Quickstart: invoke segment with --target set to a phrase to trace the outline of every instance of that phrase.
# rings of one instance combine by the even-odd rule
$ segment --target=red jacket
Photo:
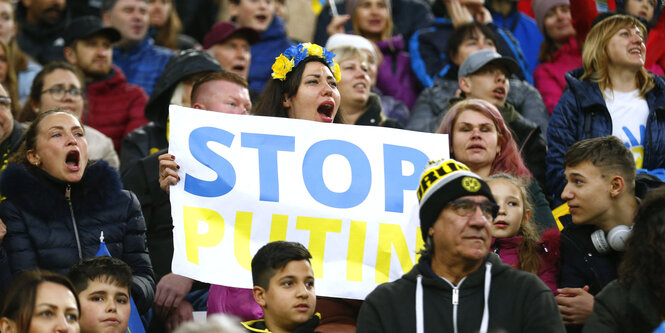
[[[582,66],[582,54],[575,37],[571,37],[569,43],[565,44],[555,51],[550,62],[545,62],[538,65],[534,72],[534,80],[535,86],[541,94],[541,95],[549,113],[551,116],[554,107],[558,102],[567,84],[565,77],[565,73],[569,71]]]
[[[541,248],[540,250],[541,264],[538,274],[540,278],[552,291],[556,296],[557,292],[557,281],[560,269],[559,260],[560,239],[559,232],[556,228],[554,228],[543,231],[539,245]],[[508,264],[513,268],[517,268],[519,264],[518,250],[523,238],[522,236],[509,237],[511,238],[494,239],[490,251],[494,250],[499,256],[504,264]]]
[[[88,125],[98,130],[113,140],[116,151],[120,151],[120,144],[121,140],[126,134],[148,122],[144,115],[144,108],[148,100],[148,96],[141,87],[127,83],[125,76],[121,70],[117,67],[113,66],[112,76],[106,79],[89,83],[86,88],[87,97],[89,103],[88,110],[84,117],[84,122]]]

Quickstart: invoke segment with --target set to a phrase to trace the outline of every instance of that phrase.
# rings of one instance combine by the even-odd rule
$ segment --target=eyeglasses
[[[82,96],[82,92],[79,88],[74,88],[66,89],[60,86],[55,86],[48,89],[42,91],[42,93],[44,93],[48,92],[51,96],[53,98],[57,100],[62,100],[65,96],[68,92],[72,99],[77,100],[81,98]]]
[[[476,207],[479,207],[482,215],[487,219],[491,221],[495,218],[498,213],[499,206],[489,201],[482,202],[478,202],[467,200],[462,199],[449,202],[448,206],[452,207],[455,213],[460,216],[467,217],[472,215],[476,212]]]
[[[0,96],[0,108],[4,109],[6,110],[11,109],[12,101],[13,100],[9,97],[5,96]]]

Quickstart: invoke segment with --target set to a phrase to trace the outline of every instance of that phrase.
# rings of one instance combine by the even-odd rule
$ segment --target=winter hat
[[[570,0],[534,0],[532,3],[532,7],[534,14],[538,27],[543,35],[545,35],[544,26],[544,21],[546,13],[552,8],[561,5],[570,5]]]
[[[495,203],[495,200],[489,187],[485,181],[479,176],[471,171],[467,166],[462,163],[452,159],[443,159],[436,161],[430,161],[422,173],[420,179],[420,184],[417,191],[420,207],[419,213],[422,237],[424,241],[427,236],[429,228],[432,227],[443,209],[448,203],[458,198],[465,196],[483,195],[488,198],[491,202]]]
[[[329,37],[326,43],[325,48],[328,50],[332,50],[339,47],[346,47],[348,46],[355,47],[361,50],[365,50],[369,52],[373,55],[375,59],[378,59],[376,53],[375,49],[371,41],[359,35],[337,33]]]

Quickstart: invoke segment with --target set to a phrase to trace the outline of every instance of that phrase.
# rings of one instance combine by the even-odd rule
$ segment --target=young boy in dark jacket
[[[253,295],[255,300],[261,307],[264,313],[264,318],[241,323],[250,332],[313,332],[318,325],[320,318],[318,313],[314,314],[316,303],[316,298],[314,286],[314,277],[310,261],[311,255],[303,245],[295,242],[278,241],[269,243],[260,249],[252,260]]]

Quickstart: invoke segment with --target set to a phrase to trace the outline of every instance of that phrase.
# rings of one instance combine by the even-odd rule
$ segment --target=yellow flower
[[[334,62],[334,67],[333,65],[332,72],[334,77],[337,82],[340,82],[341,80],[341,73],[339,64],[336,62]]]
[[[323,56],[323,48],[320,46],[316,44],[312,44],[310,45],[308,55],[311,56],[316,56],[321,58],[325,58]]]
[[[293,61],[288,59],[282,54],[276,58],[276,60],[272,67],[273,73],[271,74],[273,79],[285,80],[287,74],[291,71],[294,66]]]

